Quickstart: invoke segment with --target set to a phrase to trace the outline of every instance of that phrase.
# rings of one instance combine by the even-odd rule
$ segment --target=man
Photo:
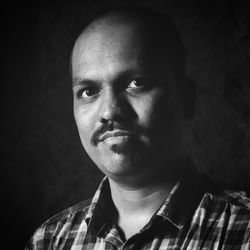
[[[35,233],[28,244],[27,249],[231,249],[250,249],[250,211],[246,207],[222,192],[218,186],[196,172],[190,161],[185,157],[182,139],[184,121],[191,117],[194,105],[192,87],[184,78],[185,66],[184,50],[176,28],[165,15],[156,11],[139,8],[125,8],[111,11],[93,20],[82,32],[75,43],[72,54],[72,70],[74,105],[74,115],[83,146],[96,165],[106,176],[92,199],[78,204],[66,210],[45,222]]]

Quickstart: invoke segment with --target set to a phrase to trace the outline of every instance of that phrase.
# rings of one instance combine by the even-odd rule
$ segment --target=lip
[[[109,139],[114,138],[114,139],[117,138],[118,140],[118,136],[120,138],[130,137],[131,136],[135,136],[135,134],[129,131],[119,130],[115,130],[117,131],[107,132],[102,136],[100,137],[100,141],[106,141],[104,140],[111,138]]]

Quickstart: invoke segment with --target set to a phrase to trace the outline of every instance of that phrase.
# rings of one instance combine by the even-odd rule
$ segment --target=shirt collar
[[[166,200],[156,214],[156,216],[162,217],[164,220],[168,221],[180,230],[184,225],[189,223],[193,217],[195,211],[198,207],[205,193],[220,193],[220,186],[207,176],[199,173],[191,161],[187,162],[185,173],[182,176],[178,182],[173,188],[170,193],[170,194]]]
[[[115,211],[112,209],[113,203],[111,197],[109,185],[108,180],[109,179],[105,176],[101,182],[99,186],[94,195],[85,217],[85,220],[88,226],[88,232],[90,232],[95,235],[99,234],[98,233],[104,226],[109,220],[111,212]]]
[[[173,188],[168,197],[156,214],[156,216],[162,217],[164,221],[168,221],[174,226],[178,229],[182,229],[182,228],[192,217],[196,208],[197,208],[201,200],[204,193],[197,191],[197,187],[196,183],[189,182],[189,180],[181,179]]]
[[[174,226],[178,229],[181,229],[192,217],[196,208],[197,208],[206,190],[203,188],[204,180],[197,172],[192,169],[189,173],[180,179],[171,191],[169,196],[152,219],[159,217],[163,219],[163,221],[168,221]],[[88,211],[86,215],[85,220],[88,225],[88,231],[96,235],[103,230],[105,226],[110,220],[110,215],[115,211],[114,208],[113,202],[111,197],[109,185],[107,177],[104,177],[95,194],[89,207]]]

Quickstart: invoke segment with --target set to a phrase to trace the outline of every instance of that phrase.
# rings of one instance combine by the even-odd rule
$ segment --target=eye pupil
[[[90,87],[92,88],[86,88],[86,89],[82,91],[81,95],[83,98],[90,97],[91,97],[97,94],[98,93],[98,89],[94,88]]]
[[[135,79],[131,81],[129,85],[130,88],[137,88],[145,86],[144,85],[143,81],[142,81],[139,79]]]
[[[94,92],[89,89],[88,88],[85,92],[87,96],[91,96],[93,93]]]
[[[143,84],[138,80],[133,80],[134,85],[137,86],[142,86]]]

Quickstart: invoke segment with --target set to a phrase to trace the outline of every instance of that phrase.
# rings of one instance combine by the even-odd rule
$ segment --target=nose
[[[107,123],[111,121],[119,121],[119,120],[124,118],[126,115],[124,111],[124,104],[126,107],[125,101],[119,93],[115,93],[115,91],[110,88],[104,91],[103,92],[102,97],[102,101],[100,104],[99,114],[100,116],[100,122],[103,123]]]

